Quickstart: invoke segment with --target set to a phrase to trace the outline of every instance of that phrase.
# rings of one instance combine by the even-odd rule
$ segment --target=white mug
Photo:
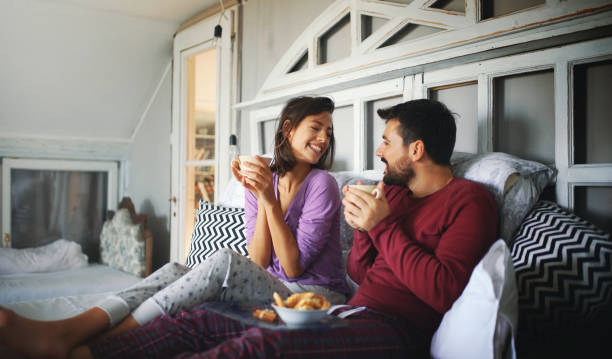
[[[350,188],[359,190],[370,194],[374,196],[375,196],[376,199],[380,199],[382,195],[382,194],[379,188],[375,185],[349,185]]]
[[[242,168],[242,164],[247,163],[252,163],[259,164],[259,163],[255,158],[255,156],[249,155],[239,155],[238,158],[239,163],[241,168]],[[269,166],[273,158],[269,157],[264,157],[260,156],[264,163]]]
[[[239,155],[238,158],[239,162],[241,163],[245,162],[256,163],[256,164],[259,163],[256,159],[254,155]],[[259,156],[264,162],[265,163],[268,165],[271,163],[272,159],[271,157],[267,157]]]

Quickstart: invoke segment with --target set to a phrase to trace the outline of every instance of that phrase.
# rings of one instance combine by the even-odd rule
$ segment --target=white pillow
[[[516,358],[514,339],[518,320],[518,296],[515,276],[510,251],[503,239],[498,239],[475,268],[466,287],[461,295],[454,303],[449,311],[445,314],[439,327],[433,337],[430,349],[432,358],[450,358],[454,359],[469,358]]]
[[[245,198],[245,189],[240,182],[239,182],[232,176],[227,186],[221,195],[217,204],[228,207],[240,208],[244,208]]]
[[[24,273],[43,272],[51,272],[85,267],[88,263],[88,258],[81,250],[81,246],[77,243],[63,239],[59,239],[49,244],[38,247],[20,249],[8,248],[0,248],[0,274]]]

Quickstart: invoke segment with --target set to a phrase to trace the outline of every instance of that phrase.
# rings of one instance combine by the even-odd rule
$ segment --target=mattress
[[[75,296],[113,292],[123,289],[139,281],[142,278],[99,264],[92,264],[84,268],[62,271],[42,273],[29,273],[0,275],[0,305],[11,303],[29,301],[36,301],[63,296]]]

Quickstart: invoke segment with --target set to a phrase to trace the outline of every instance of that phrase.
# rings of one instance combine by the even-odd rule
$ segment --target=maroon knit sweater
[[[400,315],[430,336],[439,324],[443,315],[460,295],[467,283],[473,269],[496,238],[498,219],[496,203],[484,186],[464,179],[455,178],[443,188],[424,198],[412,198],[408,189],[397,186],[385,186],[385,193],[392,213],[368,232],[355,231],[353,245],[347,261],[347,271],[351,278],[360,285],[349,304],[373,308],[388,313]]]

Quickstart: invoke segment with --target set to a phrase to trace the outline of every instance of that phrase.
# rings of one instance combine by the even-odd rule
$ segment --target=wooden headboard
[[[141,225],[145,241],[145,260],[146,266],[145,273],[145,277],[152,273],[152,258],[153,236],[151,230],[147,226],[147,214],[137,214],[133,203],[130,197],[124,197],[118,205],[118,209],[127,209],[131,216],[133,223]],[[115,216],[115,211],[109,210],[107,212],[107,220],[111,220]]]

